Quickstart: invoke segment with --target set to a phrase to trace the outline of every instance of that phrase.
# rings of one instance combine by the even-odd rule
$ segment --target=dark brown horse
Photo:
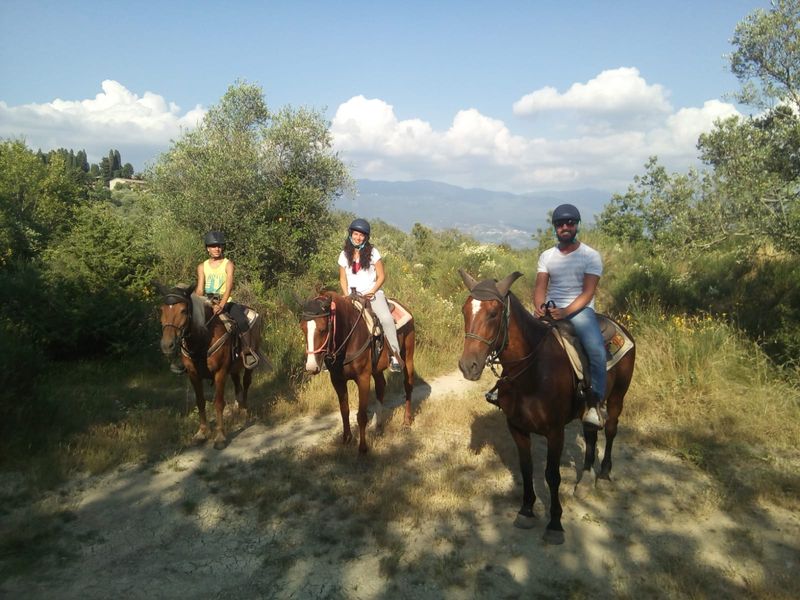
[[[559,499],[560,472],[559,468],[567,423],[582,415],[586,405],[576,395],[576,380],[568,356],[553,333],[552,326],[530,314],[510,290],[511,285],[522,274],[516,271],[499,282],[488,280],[478,282],[463,271],[459,271],[470,294],[462,308],[465,325],[465,343],[459,367],[464,377],[470,380],[479,379],[486,363],[499,363],[503,369],[497,388],[499,405],[505,414],[511,435],[517,446],[523,485],[523,501],[515,522],[517,527],[530,528],[535,525],[533,507],[535,500],[532,476],[531,433],[542,435],[547,439],[547,456],[545,474],[551,497],[550,519],[545,532],[545,540],[550,543],[564,543],[564,532],[561,524],[562,508]],[[608,414],[605,425],[606,447],[598,478],[608,479],[612,466],[611,453],[624,398],[632,378],[635,359],[635,346],[607,372],[607,389],[606,398]],[[588,477],[595,460],[597,432],[584,426],[586,450],[582,477]]]
[[[306,341],[306,371],[316,374],[322,370],[324,364],[329,371],[332,384],[338,397],[343,426],[343,444],[352,439],[349,417],[349,407],[347,381],[352,379],[357,383],[359,400],[357,418],[359,429],[359,452],[363,453],[367,451],[365,432],[368,418],[367,414],[370,386],[370,377],[374,378],[377,400],[383,405],[386,383],[383,372],[389,365],[389,347],[385,339],[379,355],[375,351],[375,340],[365,321],[362,312],[355,307],[351,299],[327,290],[304,303],[301,325]],[[404,365],[405,412],[404,417],[405,426],[412,424],[411,400],[414,373],[413,362],[415,343],[415,331],[413,318],[397,330],[398,341]]]
[[[247,412],[247,395],[252,379],[252,370],[245,369],[241,355],[233,359],[233,337],[227,330],[220,317],[213,314],[210,304],[192,294],[193,286],[180,286],[171,288],[155,283],[164,298],[160,310],[162,334],[160,345],[162,352],[172,360],[180,352],[182,362],[194,389],[199,416],[200,426],[192,440],[199,444],[207,441],[209,432],[206,414],[203,387],[203,379],[212,379],[215,389],[214,400],[216,419],[216,429],[213,437],[215,449],[223,449],[226,443],[223,419],[225,381],[229,374],[234,384],[238,409]],[[258,352],[261,335],[261,318],[257,317],[251,326],[251,350]]]

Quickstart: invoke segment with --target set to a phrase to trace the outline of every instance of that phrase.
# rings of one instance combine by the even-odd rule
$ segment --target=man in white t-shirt
[[[598,409],[605,396],[606,386],[606,350],[594,309],[594,297],[602,271],[602,258],[596,250],[577,240],[578,228],[581,218],[578,209],[570,204],[563,204],[554,209],[552,221],[558,241],[557,245],[543,252],[539,258],[534,293],[534,314],[540,318],[546,314],[546,304],[552,301],[556,308],[549,308],[550,315],[554,320],[567,319],[571,321],[587,355],[590,365],[590,376],[591,390],[587,400],[587,410],[583,418],[584,424],[600,429],[604,424]]]

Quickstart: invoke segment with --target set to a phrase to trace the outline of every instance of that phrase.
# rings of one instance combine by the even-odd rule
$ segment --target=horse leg
[[[514,521],[514,526],[524,529],[528,529],[533,528],[536,524],[533,508],[536,499],[533,487],[533,468],[531,452],[531,443],[530,434],[521,431],[515,428],[509,422],[509,430],[516,445],[518,450],[519,462],[523,483],[523,500],[522,505]]]
[[[253,369],[244,369],[243,384],[241,399],[239,402],[240,404],[240,408],[245,411],[245,415],[247,416],[249,410],[248,399],[248,391],[252,381],[253,373]]]
[[[214,376],[215,397],[214,399],[216,419],[216,424],[214,438],[214,448],[218,450],[224,449],[226,442],[226,437],[224,429],[224,422],[223,413],[225,404],[224,393],[225,381],[228,375],[223,368],[213,374]]]
[[[376,432],[381,433],[383,432],[385,415],[384,406],[384,399],[385,395],[386,381],[383,373],[379,371],[373,374],[373,378],[375,382],[376,396],[378,403],[376,407]]]
[[[343,436],[342,440],[343,444],[346,444],[352,440],[352,435],[349,418],[349,406],[347,384],[346,380],[342,379],[336,379],[331,371],[330,375],[332,384],[337,394],[343,426]]]
[[[359,453],[364,454],[368,449],[366,441],[366,427],[368,420],[368,409],[370,385],[370,377],[369,373],[362,370],[362,374],[356,380],[358,388],[358,404],[357,421],[359,429]]]
[[[235,408],[237,410],[243,407],[243,403],[242,394],[243,390],[241,380],[241,375],[238,371],[236,372],[230,372],[230,377],[234,385],[234,390],[235,394],[236,404]]]
[[[563,512],[559,496],[559,489],[561,480],[560,469],[560,463],[564,442],[564,430],[554,431],[547,436],[547,457],[545,473],[545,478],[549,488],[551,500],[550,513],[550,520],[544,533],[544,541],[549,544],[564,544],[564,531],[560,521]]]
[[[404,350],[403,361],[404,359],[404,378],[405,404],[404,425],[409,426],[413,423],[412,406],[411,404],[414,378],[414,353],[415,335],[413,331],[404,336],[403,342]]]
[[[622,395],[614,391],[609,398],[607,405],[608,407],[608,415],[605,426],[605,436],[606,440],[604,454],[600,471],[597,476],[598,480],[603,480],[610,481],[610,474],[612,466],[612,447],[617,433],[619,417],[622,411]]]
[[[195,373],[190,373],[189,378],[195,393],[196,403],[198,409],[199,423],[199,428],[192,438],[192,442],[199,445],[205,443],[208,438],[208,428],[203,387],[203,381],[201,377]]]
[[[594,483],[591,476],[591,471],[595,462],[596,454],[597,430],[591,427],[583,426],[583,432],[585,447],[585,452],[583,468],[580,477],[575,486],[574,493],[575,497],[584,498],[591,490]]]

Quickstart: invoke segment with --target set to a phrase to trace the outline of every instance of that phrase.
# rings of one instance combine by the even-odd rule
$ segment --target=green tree
[[[203,231],[221,228],[229,238],[228,254],[236,261],[243,278],[249,275],[269,284],[283,273],[295,273],[304,269],[328,221],[328,213],[333,197],[350,181],[344,165],[331,149],[331,140],[327,125],[318,111],[286,108],[273,114],[267,107],[261,87],[238,81],[206,115],[197,129],[184,134],[148,173],[152,189],[174,215],[177,225],[196,232],[198,248]]]
[[[735,51],[729,56],[731,70],[743,84],[737,98],[744,103],[764,108],[773,106],[775,102],[787,102],[800,110],[800,0],[774,0],[770,11],[758,9],[737,25],[732,40]]]

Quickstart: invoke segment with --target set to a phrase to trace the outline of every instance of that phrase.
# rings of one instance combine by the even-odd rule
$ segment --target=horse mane
[[[192,292],[189,297],[192,317],[191,322],[191,331],[192,337],[196,337],[196,339],[205,339],[210,335],[206,323],[206,299]]]
[[[542,335],[546,333],[550,330],[550,326],[529,312],[518,298],[509,290],[508,295],[510,302],[510,310],[524,337],[532,346],[541,339]]]

